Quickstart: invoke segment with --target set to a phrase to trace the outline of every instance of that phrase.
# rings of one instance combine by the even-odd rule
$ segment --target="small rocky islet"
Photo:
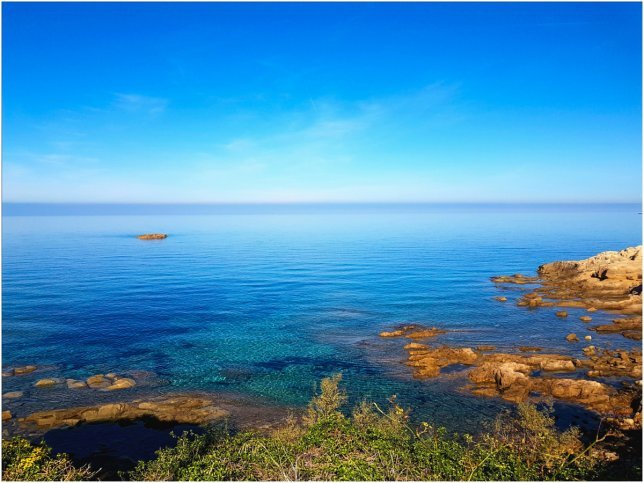
[[[143,240],[159,240],[167,238],[168,236],[167,234],[157,233],[152,233],[148,234],[142,234],[137,236],[138,239]]]

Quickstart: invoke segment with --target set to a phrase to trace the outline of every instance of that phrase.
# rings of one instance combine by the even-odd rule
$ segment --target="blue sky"
[[[68,202],[579,202],[638,202],[641,198],[641,11],[640,3],[536,4],[65,4],[3,3],[3,201]]]

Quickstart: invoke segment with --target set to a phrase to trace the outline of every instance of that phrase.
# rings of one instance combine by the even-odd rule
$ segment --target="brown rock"
[[[538,277],[530,277],[519,274],[508,276],[497,276],[491,278],[492,282],[496,283],[500,283],[521,284],[519,285],[534,283],[538,281]]]
[[[135,386],[136,382],[132,379],[128,378],[117,378],[112,385],[99,390],[106,391],[111,391],[116,390],[127,389]]]
[[[545,360],[540,363],[540,368],[545,371],[573,371],[576,369],[573,361],[569,360]]]
[[[204,424],[227,417],[229,412],[216,406],[213,400],[207,397],[198,397],[178,395],[160,397],[147,400],[137,400],[129,402],[103,404],[96,406],[51,410],[34,413],[18,421],[23,425],[34,425],[46,429],[67,426],[82,422],[92,422],[130,420],[150,416],[162,421],[190,424]]]
[[[504,296],[497,296],[493,298],[496,298],[494,299],[500,302],[506,302],[507,300],[508,299]]]
[[[22,397],[23,396],[23,392],[21,391],[15,391],[11,392],[7,392],[1,396],[5,399],[17,399]]]
[[[413,342],[404,346],[404,349],[409,350],[424,350],[428,349],[428,346],[420,343]]]
[[[87,389],[88,385],[83,381],[72,379],[68,379],[67,378],[66,383],[68,389]]]
[[[433,349],[428,348],[419,350],[410,350],[407,365],[415,368],[414,372],[414,376],[418,378],[430,378],[438,376],[442,367],[454,364],[472,365],[478,357],[476,353],[470,348],[452,348],[444,346]]]
[[[13,373],[16,375],[23,375],[28,374],[37,370],[37,366],[33,365],[29,365],[25,366],[17,367],[13,369]]]
[[[539,267],[538,272],[542,280],[542,286],[541,290],[548,291],[551,297],[562,300],[559,305],[576,306],[594,309],[614,310],[626,314],[642,314],[641,288],[642,284],[642,265],[641,246],[626,249],[619,252],[604,252],[584,260],[574,261],[560,261],[546,264]]]
[[[481,345],[476,347],[476,350],[484,352],[487,351],[492,351],[496,350],[496,347],[492,345]]]
[[[424,338],[431,338],[441,334],[443,334],[447,331],[433,327],[428,329],[421,329],[406,333],[406,337],[413,339]]]
[[[542,348],[541,347],[531,346],[519,346],[518,349],[522,352],[538,352],[542,351]]]
[[[12,419],[12,415],[10,411],[8,410],[3,410],[2,413],[2,421],[6,421]]]
[[[554,314],[558,317],[564,318],[568,316],[568,312],[564,311],[559,311]]]
[[[579,340],[576,334],[572,333],[571,333],[566,336],[566,340],[569,342],[578,342]]]
[[[152,234],[145,234],[137,236],[138,239],[145,240],[156,240],[163,239],[167,238],[167,234],[154,233]]]
[[[93,389],[100,389],[105,388],[112,385],[113,381],[102,374],[98,374],[87,378],[86,382],[89,387]]]
[[[45,378],[37,381],[34,385],[34,387],[44,388],[45,387],[50,387],[61,384],[61,380],[57,378]]]
[[[393,331],[389,331],[391,332],[384,331],[379,334],[380,337],[400,337],[404,335],[406,331],[400,330],[397,330]]]
[[[592,317],[585,315],[584,316],[580,316],[580,320],[584,322],[588,322],[592,321]]]

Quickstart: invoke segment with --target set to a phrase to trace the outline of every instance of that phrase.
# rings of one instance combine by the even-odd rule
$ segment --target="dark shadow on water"
[[[68,453],[76,465],[90,464],[94,470],[99,472],[96,478],[102,480],[121,480],[120,472],[133,470],[138,460],[149,460],[154,458],[156,449],[176,445],[176,439],[172,434],[179,435],[190,430],[196,433],[204,433],[204,428],[196,425],[161,422],[154,418],[145,418],[137,420],[125,420],[112,423],[102,423],[82,424],[69,428],[51,430],[44,434],[44,440],[52,449],[53,453]]]

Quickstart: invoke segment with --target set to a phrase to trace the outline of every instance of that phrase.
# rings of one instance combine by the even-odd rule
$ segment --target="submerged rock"
[[[127,389],[135,386],[136,382],[132,379],[128,378],[116,378],[112,384],[100,390],[105,391],[111,391],[116,390]]]
[[[507,301],[507,297],[503,296],[497,296],[493,298],[496,298],[494,299],[500,302],[505,302]]]
[[[56,378],[46,378],[38,380],[35,384],[34,382],[34,387],[42,388],[46,387],[50,387],[62,384],[63,380]]]
[[[525,276],[521,274],[517,274],[509,276],[499,276],[491,277],[491,281],[495,283],[504,284],[518,284],[520,285],[525,284],[529,284],[538,282],[538,277]]]
[[[566,311],[559,311],[554,314],[558,317],[562,318],[566,318],[568,316],[568,312]]]
[[[86,381],[86,385],[93,389],[100,389],[105,388],[109,386],[113,383],[113,380],[102,374],[98,374],[88,378]]]
[[[12,368],[7,369],[2,372],[2,375],[6,377],[10,376],[14,376],[30,374],[39,368],[35,365],[26,365],[28,366],[23,366]]]
[[[67,378],[66,383],[68,389],[87,389],[88,385],[83,381],[72,379],[68,379]]]
[[[12,413],[8,410],[3,410],[2,413],[2,421],[4,421],[12,419]]]
[[[21,391],[15,391],[11,392],[7,392],[1,396],[5,399],[17,399],[22,397],[23,396],[23,392]]]
[[[579,340],[578,336],[576,334],[572,333],[571,333],[566,336],[566,340],[569,342],[578,342]]]
[[[518,349],[519,351],[524,352],[539,352],[543,350],[541,347],[533,346],[519,346]]]

